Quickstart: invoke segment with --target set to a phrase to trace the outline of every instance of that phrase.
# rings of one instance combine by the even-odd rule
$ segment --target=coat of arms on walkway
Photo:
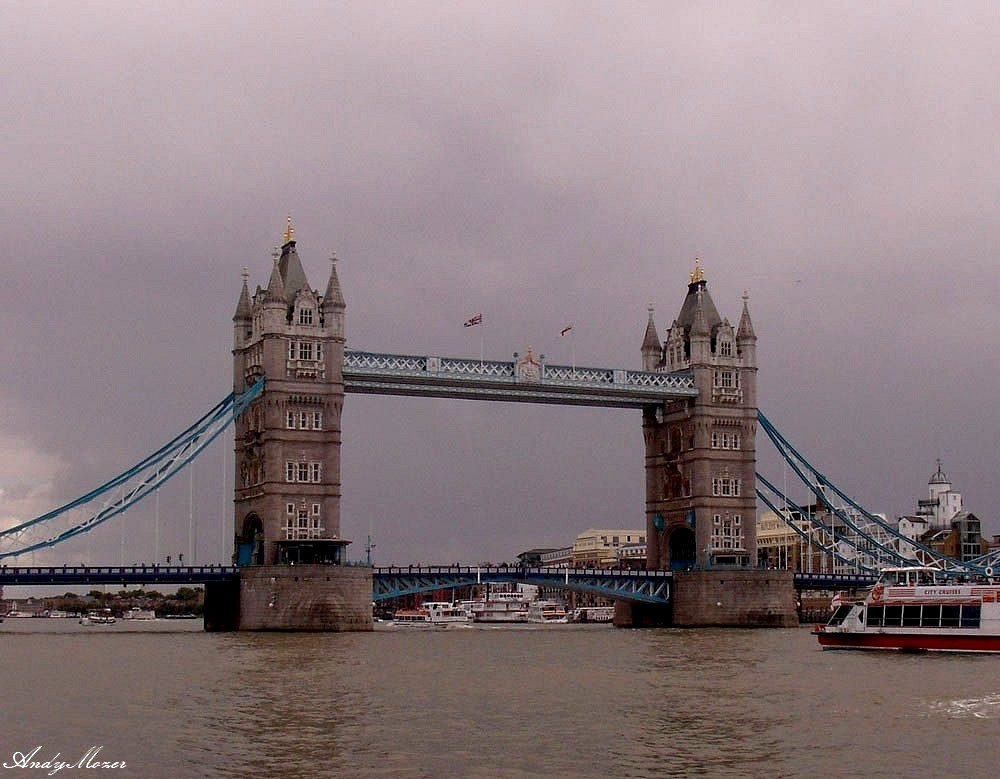
[[[541,379],[541,363],[539,359],[533,351],[532,347],[529,346],[525,354],[516,361],[517,371],[516,380],[520,382],[539,382]]]

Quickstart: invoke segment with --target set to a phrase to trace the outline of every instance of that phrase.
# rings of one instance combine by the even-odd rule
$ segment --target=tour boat
[[[935,568],[914,566],[884,569],[864,600],[840,605],[825,625],[818,625],[813,631],[823,649],[890,649],[908,651],[974,652],[1000,652],[1000,581],[992,577],[992,569],[986,569],[988,576],[947,575]]]
[[[537,597],[537,587],[532,585],[518,585],[514,588],[498,583],[486,583],[485,599],[470,601],[468,607],[474,621],[478,623],[524,623],[528,621],[528,604]]]
[[[518,599],[493,599],[489,600],[475,601],[470,605],[473,621],[479,623],[524,623],[528,621],[528,606],[525,601]]]
[[[107,624],[113,624],[117,621],[109,608],[94,610],[89,611],[87,615],[80,618],[78,623],[84,625]]]
[[[528,614],[528,621],[534,623],[542,623],[546,624],[557,623],[564,623],[568,622],[568,617],[564,606],[560,603],[556,601],[546,600],[537,600],[529,603]]]
[[[397,626],[416,627],[445,627],[455,625],[467,625],[470,621],[469,613],[461,605],[444,602],[426,602],[416,609],[402,609],[395,612],[392,623]]]

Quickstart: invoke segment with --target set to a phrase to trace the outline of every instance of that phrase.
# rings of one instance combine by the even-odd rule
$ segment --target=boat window
[[[962,607],[958,605],[941,605],[941,627],[958,627],[960,624],[960,614]]]
[[[961,607],[961,627],[966,628],[980,628],[981,606],[977,604],[974,605],[965,605]]]
[[[827,624],[830,625],[840,625],[844,620],[850,611],[852,607],[850,604],[844,604],[839,606],[832,616]]]
[[[905,605],[903,608],[903,626],[919,626],[921,623],[920,613],[921,615],[921,605]]]
[[[937,604],[924,604],[920,624],[924,627],[939,627],[941,616],[941,606]]]
[[[867,614],[866,625],[882,627],[884,615],[884,606],[869,606],[867,609]]]
[[[884,615],[884,626],[897,627],[902,624],[902,606],[898,605],[890,605],[885,606]]]

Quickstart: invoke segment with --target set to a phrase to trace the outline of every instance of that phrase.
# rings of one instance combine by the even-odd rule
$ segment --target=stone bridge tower
[[[246,270],[234,318],[234,391],[242,392],[264,376],[266,388],[235,423],[235,560],[241,568],[238,617],[240,629],[371,630],[371,568],[342,567],[347,540],[340,537],[341,414],[343,405],[344,316],[345,306],[334,259],[324,294],[310,287],[298,255],[290,217],[280,251],[276,251],[268,285],[249,295]]]
[[[696,261],[681,309],[661,344],[654,324],[652,306],[641,351],[644,371],[690,372],[700,393],[696,398],[682,399],[644,410],[643,423],[646,457],[647,567],[680,570],[695,566],[756,565],[755,435],[757,426],[756,339],[744,294],[742,313],[737,328],[720,316],[710,295],[702,266]]]
[[[265,390],[236,422],[235,522],[238,564],[243,565],[294,562],[340,562],[346,541],[340,538],[340,422],[343,400],[344,302],[334,262],[324,295],[310,287],[297,252],[290,218],[279,254],[277,250],[268,285],[249,296],[245,274],[234,320],[234,390],[243,391],[264,375]]]

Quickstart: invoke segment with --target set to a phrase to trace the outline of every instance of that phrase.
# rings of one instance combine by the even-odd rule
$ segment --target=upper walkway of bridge
[[[348,350],[345,354],[343,372],[345,392],[419,396],[627,408],[640,408],[671,399],[698,396],[691,372],[669,373],[572,366],[550,365],[530,352],[509,362],[490,360],[374,353]]]

